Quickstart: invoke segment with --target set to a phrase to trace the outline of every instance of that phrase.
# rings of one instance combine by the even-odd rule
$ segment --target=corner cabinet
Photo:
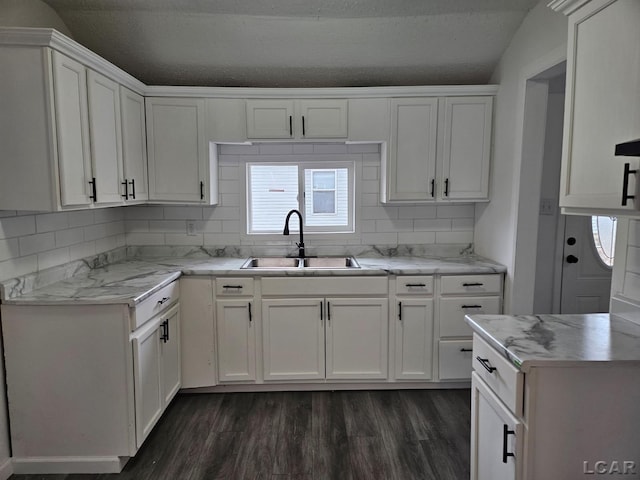
[[[391,127],[388,157],[383,163],[382,190],[382,203],[398,202],[413,203],[488,201],[493,96],[458,96],[453,97],[433,97],[399,98],[391,100]]]
[[[348,135],[348,100],[318,99],[297,100],[281,99],[251,99],[246,101],[246,126],[248,139],[345,139]]]
[[[561,176],[560,205],[565,213],[625,215],[637,215],[640,209],[639,180],[640,171],[635,174],[625,173],[625,163],[631,171],[640,168],[639,157],[615,156],[615,145],[640,138],[640,104],[634,100],[640,90],[640,51],[629,46],[640,44],[640,32],[637,27],[640,17],[640,4],[633,0],[594,0],[587,2],[552,2],[552,8],[570,13],[569,24],[564,133]],[[584,6],[567,10],[565,4],[577,4]],[[622,198],[625,188],[633,198]]]
[[[217,152],[210,151],[205,129],[206,108],[205,99],[152,97],[145,97],[149,178],[149,201],[156,202],[214,205],[218,203],[217,178]]]

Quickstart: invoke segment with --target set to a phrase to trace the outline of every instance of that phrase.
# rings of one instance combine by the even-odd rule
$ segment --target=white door
[[[221,383],[236,381],[256,381],[256,328],[253,321],[252,302],[245,300],[217,300],[216,305],[216,321],[218,368],[218,378]]]
[[[433,336],[433,299],[399,299],[396,305],[395,325],[396,337],[395,377],[399,379],[413,379],[428,380],[432,378]]]
[[[161,385],[161,349],[160,344],[161,318],[149,322],[134,333],[133,341],[134,378],[136,422],[136,439],[137,445],[139,448],[160,417],[163,411],[163,395]]]
[[[388,375],[388,299],[374,298],[348,299],[326,298],[326,377],[333,379],[385,379]]]
[[[124,179],[127,183],[125,191],[125,200],[132,201],[148,200],[147,154],[146,137],[146,128],[144,98],[122,86],[120,91],[122,126],[122,146],[124,169]]]
[[[444,101],[444,142],[442,148],[442,170],[440,174],[439,191],[438,196],[444,200],[477,200],[488,199],[489,175],[493,98],[486,96],[481,97],[447,97]]]
[[[176,304],[165,313],[167,314],[162,315],[164,328],[161,331],[161,347],[162,369],[162,386],[164,406],[168,405],[178,391],[181,385],[181,364],[180,341],[180,328],[179,305]]]
[[[246,105],[247,138],[292,138],[294,135],[294,100],[247,100]]]
[[[89,69],[87,74],[88,86],[89,125],[93,176],[96,182],[96,196],[95,203],[121,203],[124,198],[121,194],[124,190],[123,184],[121,132],[121,119],[119,89],[119,84]]]
[[[91,203],[92,185],[88,182],[92,181],[88,116],[86,70],[83,65],[53,50],[52,55],[56,128],[61,202],[63,206],[76,205],[87,205]]]
[[[520,457],[521,448],[518,439],[523,437],[522,425],[490,390],[474,371],[472,375],[472,387],[471,454],[471,480],[514,480],[518,478],[517,468],[518,462],[522,461]]]
[[[389,201],[422,201],[435,200],[437,186],[435,178],[437,122],[438,114],[438,98],[411,98],[392,100],[391,107],[392,122],[387,176]]]
[[[307,138],[340,138],[347,137],[348,131],[347,112],[348,104],[348,100],[300,100],[301,129],[302,137]]]
[[[149,199],[154,200],[200,203],[208,200],[209,185],[206,179],[206,164],[208,157],[207,144],[205,138],[205,103],[204,99],[179,98],[146,98],[147,137],[149,176]]]
[[[561,313],[565,314],[574,313],[586,313],[609,312],[612,269],[603,263],[598,254],[594,240],[591,216],[566,216],[562,272]]]
[[[313,298],[312,299],[262,300],[263,354],[264,380],[278,380],[287,379],[292,380],[321,379],[325,378],[325,351],[323,299]]]

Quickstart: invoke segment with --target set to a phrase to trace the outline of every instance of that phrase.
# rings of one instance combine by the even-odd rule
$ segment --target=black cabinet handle
[[[484,359],[479,356],[475,357],[485,369],[490,373],[492,373],[497,370],[497,368],[490,365],[488,359]]]
[[[305,118],[306,117],[302,116],[302,135],[304,136],[306,135],[305,122]]]
[[[162,334],[161,332],[161,337],[160,337],[163,342],[163,343],[167,343],[169,339],[169,333],[168,320],[166,320],[161,323]]]
[[[240,290],[244,287],[241,285],[223,285],[223,289],[231,289]]]
[[[483,286],[483,283],[477,282],[473,283],[463,283],[462,285],[463,287],[478,286]]]
[[[161,305],[165,303],[170,300],[170,297],[164,297],[156,303],[159,305]]]
[[[480,305],[461,305],[461,309],[478,309],[483,307]]]
[[[432,179],[431,182],[431,189],[430,193],[432,198],[436,197],[435,196],[435,179]]]
[[[502,462],[506,464],[508,457],[515,457],[515,454],[511,452],[508,452],[508,446],[507,444],[509,435],[515,434],[515,431],[509,429],[507,425],[503,423],[503,443]]]
[[[91,178],[93,179],[88,182],[91,186],[92,194],[89,195],[89,199],[95,201],[93,202],[97,202],[97,194],[96,179],[97,178],[93,177]]]
[[[405,284],[405,287],[410,288],[418,288],[418,287],[422,288],[426,287],[426,284],[422,283],[409,283]]]
[[[331,320],[330,309],[330,304],[328,300],[327,303],[327,320],[329,321]]]
[[[125,200],[129,200],[128,187],[129,184],[126,178],[123,183],[122,181],[121,183],[124,187],[124,194],[120,196],[122,196]]]
[[[200,181],[200,199],[203,200],[205,198],[204,193],[204,182],[202,181]]]
[[[136,198],[135,193],[135,179],[133,179],[128,183],[130,184],[132,189],[132,193],[130,195],[132,199],[134,199]]]
[[[622,201],[621,205],[626,207],[628,199],[634,199],[635,195],[628,195],[629,185],[629,175],[637,173],[637,169],[630,169],[630,164],[625,162],[624,167],[623,182],[622,197]]]
[[[398,318],[401,322],[402,320],[402,302],[398,302]]]
[[[320,307],[320,316],[321,322],[324,318],[323,317],[323,303],[321,300]]]
[[[472,352],[472,349],[468,348],[464,348],[464,347],[460,349],[460,352]]]
[[[445,179],[445,185],[444,196],[447,197],[448,197],[449,193],[449,178]]]
[[[252,320],[252,305],[250,301],[248,304],[248,311],[249,321],[251,324]]]
[[[289,119],[289,124],[290,132],[290,136],[293,136],[293,130],[292,121],[292,117],[290,114]]]

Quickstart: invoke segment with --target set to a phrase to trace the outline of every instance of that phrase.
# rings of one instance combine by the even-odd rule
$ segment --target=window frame
[[[250,210],[251,204],[251,198],[250,169],[252,165],[262,165],[287,166],[296,165],[298,169],[298,205],[296,209],[300,210],[305,220],[305,171],[312,170],[336,170],[346,168],[348,173],[348,221],[345,227],[321,227],[304,225],[304,234],[317,237],[338,239],[342,242],[350,240],[349,236],[355,238],[359,233],[356,223],[356,210],[358,201],[357,190],[358,171],[362,168],[353,160],[349,159],[328,161],[320,158],[306,159],[298,159],[287,161],[256,158],[244,161],[243,169],[245,177],[244,185],[245,189],[244,196],[245,204],[243,208],[244,226],[241,236],[246,243],[257,243],[279,239],[283,239],[281,231],[271,231],[267,232],[251,231],[251,218],[254,213]],[[298,222],[291,220],[290,225],[291,234],[298,234]],[[338,188],[338,179],[336,173],[336,196]],[[284,229],[284,217],[281,225]]]

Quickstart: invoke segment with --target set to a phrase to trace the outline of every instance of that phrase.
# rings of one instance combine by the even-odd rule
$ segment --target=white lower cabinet
[[[252,299],[224,299],[216,301],[216,324],[218,363],[218,376],[219,382],[256,381],[256,327],[253,321]]]
[[[400,296],[396,305],[395,332],[395,378],[407,380],[430,380],[433,376],[432,370],[433,344],[433,298],[412,298],[406,299]]]

